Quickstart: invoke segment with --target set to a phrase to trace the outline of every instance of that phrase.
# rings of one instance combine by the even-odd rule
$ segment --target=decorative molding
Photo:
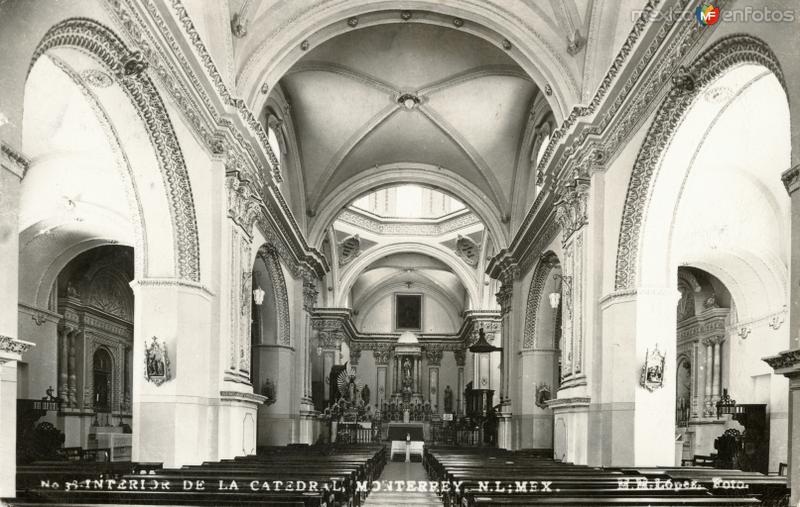
[[[89,85],[98,88],[107,88],[113,85],[113,79],[109,74],[98,69],[87,69],[80,73],[81,79]]]
[[[31,162],[24,156],[13,149],[5,143],[0,143],[0,167],[1,167],[13,173],[21,179],[25,176]]]
[[[554,254],[542,255],[534,272],[528,295],[525,312],[525,322],[523,332],[523,337],[522,350],[536,348],[537,344],[536,320],[542,299],[544,287],[551,272],[559,265],[558,259]]]
[[[237,391],[220,391],[219,395],[222,401],[234,401],[250,403],[261,404],[265,403],[268,399],[268,397],[253,393]]]
[[[797,165],[785,171],[781,176],[782,181],[789,195],[792,195],[800,186],[800,165]]]
[[[791,349],[793,350],[781,351],[778,355],[766,357],[762,359],[764,361],[778,373],[785,373],[778,370],[784,370],[791,369],[796,370],[800,365],[800,349]]]
[[[46,33],[32,57],[29,72],[38,58],[48,51],[61,46],[73,47],[87,52],[104,65],[115,75],[115,79],[122,87],[144,124],[159,163],[167,193],[175,236],[176,268],[179,277],[193,281],[200,281],[200,252],[195,210],[190,181],[177,137],[164,104],[154,84],[145,71],[147,64],[141,51],[130,51],[122,41],[108,28],[92,20],[81,18],[73,18],[58,23]]]
[[[287,288],[279,256],[275,247],[270,242],[259,248],[257,255],[261,258],[266,266],[268,275],[272,284],[275,297],[275,304],[277,312],[278,322],[278,343],[287,346],[291,346],[291,338],[290,319],[289,302]]]
[[[357,209],[346,208],[335,218],[347,224],[358,227],[373,233],[383,235],[390,235],[439,236],[471,226],[482,223],[478,216],[467,210],[456,213],[443,219],[430,222],[422,222],[411,219],[407,220],[385,219],[374,217]]]
[[[732,67],[748,63],[762,65],[774,73],[786,91],[786,84],[777,58],[763,41],[749,35],[736,34],[721,39],[698,56],[690,66],[681,70],[658,110],[637,156],[629,182],[621,220],[614,287],[618,290],[634,287],[637,281],[641,230],[658,171],[675,132],[702,89]]]

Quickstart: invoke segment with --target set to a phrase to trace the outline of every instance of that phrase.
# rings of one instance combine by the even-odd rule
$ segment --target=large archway
[[[703,357],[713,359],[703,367],[718,367],[717,346],[731,357],[739,357],[737,378],[747,380],[730,386],[730,396],[742,404],[762,403],[767,406],[767,426],[772,426],[768,470],[777,473],[779,460],[785,459],[786,408],[785,379],[774,376],[760,358],[787,348],[788,332],[782,325],[788,299],[789,233],[789,202],[779,176],[790,163],[789,110],[781,71],[773,54],[761,41],[747,35],[734,35],[718,41],[673,80],[673,87],[654,118],[633,168],[624,207],[617,254],[615,287],[619,294],[633,294],[637,304],[635,318],[659,329],[658,336],[645,337],[642,330],[636,330],[637,351],[661,350],[665,358],[664,380],[669,389],[654,395],[641,394],[641,407],[659,400],[677,408],[679,423],[685,410],[675,401],[678,366],[675,347],[687,347],[684,335],[671,333],[676,293],[688,294],[686,281],[678,276],[689,268],[704,270],[736,303],[729,323],[722,326],[726,331],[713,336],[708,353],[700,346]],[[707,394],[712,406],[718,401],[723,377],[716,377]],[[689,446],[708,446],[708,434]],[[664,433],[672,433],[665,422]]]

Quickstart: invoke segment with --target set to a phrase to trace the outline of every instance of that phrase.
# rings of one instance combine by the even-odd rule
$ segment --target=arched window
[[[97,412],[111,412],[113,360],[106,349],[101,348],[96,350],[93,356],[93,369],[94,407]]]

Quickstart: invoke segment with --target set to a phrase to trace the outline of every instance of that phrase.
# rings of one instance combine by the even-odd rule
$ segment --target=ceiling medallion
[[[401,11],[401,19],[405,20],[403,21],[408,21],[412,16],[412,12],[408,10],[403,10],[405,11]]]
[[[268,93],[269,89],[268,82],[267,84],[266,82],[262,84],[261,89],[260,88],[261,93],[266,95]]]
[[[303,51],[304,51],[308,50],[310,45],[309,44],[308,40],[303,40],[300,45],[300,49]]]
[[[397,103],[401,105],[407,110],[411,110],[418,106],[421,102],[420,98],[416,95],[412,93],[404,93],[397,98]]]
[[[727,102],[733,95],[732,89],[726,86],[719,86],[708,89],[704,94],[704,97],[707,102],[714,104],[719,104]]]
[[[94,87],[101,88],[107,88],[113,84],[113,80],[110,75],[102,71],[95,69],[90,69],[82,71],[81,78],[88,84]]]
[[[352,17],[348,18],[347,23],[351,28],[355,28],[358,24],[358,18],[354,16],[355,17]]]
[[[511,50],[512,46],[511,42],[507,39],[503,39],[502,43],[502,47],[506,50]]]
[[[552,88],[550,84],[546,84],[545,89],[545,93],[547,96],[551,96],[553,92]]]
[[[453,25],[458,28],[462,27],[464,24],[464,23],[463,19],[459,18],[453,18]]]

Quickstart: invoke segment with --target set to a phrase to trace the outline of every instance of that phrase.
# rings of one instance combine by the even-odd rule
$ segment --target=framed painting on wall
[[[395,330],[413,330],[420,331],[422,327],[422,294],[395,294]]]

